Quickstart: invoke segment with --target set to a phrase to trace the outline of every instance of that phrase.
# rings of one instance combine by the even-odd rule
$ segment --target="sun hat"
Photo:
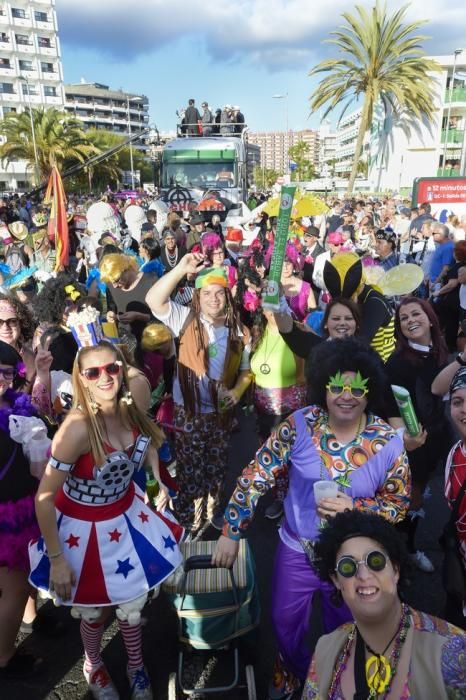
[[[20,221],[15,221],[8,226],[9,230],[13,237],[18,240],[22,241],[26,239],[28,235],[28,229],[24,222]]]

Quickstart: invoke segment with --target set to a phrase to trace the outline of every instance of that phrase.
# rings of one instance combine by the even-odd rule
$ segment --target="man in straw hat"
[[[175,444],[179,493],[174,509],[181,524],[194,531],[202,527],[206,515],[214,527],[221,530],[223,523],[221,504],[227,460],[228,441],[235,406],[250,383],[251,379],[249,360],[250,348],[248,330],[240,323],[228,285],[227,277],[223,269],[205,267],[203,254],[186,254],[175,268],[159,279],[146,296],[146,300],[154,315],[167,326],[178,340],[177,364],[173,392],[175,407]],[[197,275],[191,309],[171,301],[170,296],[178,284],[187,275]]]

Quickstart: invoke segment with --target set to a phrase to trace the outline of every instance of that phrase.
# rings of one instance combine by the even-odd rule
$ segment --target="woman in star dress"
[[[30,582],[38,588],[48,590],[64,605],[73,606],[76,616],[81,616],[81,634],[85,651],[84,673],[94,697],[109,700],[119,697],[101,660],[100,645],[105,623],[112,607],[117,607],[117,618],[128,655],[127,673],[133,700],[146,700],[152,697],[149,680],[142,661],[140,622],[132,625],[149,592],[153,590],[179,566],[181,559],[177,543],[183,530],[163,509],[167,501],[167,490],[161,483],[157,513],[144,502],[144,496],[132,479],[133,472],[149,464],[159,480],[157,448],[162,440],[162,433],[136,406],[128,389],[128,370],[121,351],[111,343],[101,342],[97,346],[80,348],[73,369],[73,408],[58,431],[52,443],[52,453],[36,497],[36,512],[42,535],[30,548],[31,568]],[[134,620],[127,618],[126,604],[137,612]]]
[[[225,511],[224,529],[212,561],[219,566],[230,566],[236,558],[240,538],[252,520],[258,498],[275,485],[277,476],[288,470],[289,485],[284,504],[284,520],[281,527],[272,583],[272,620],[280,654],[275,667],[270,696],[275,699],[288,697],[306,677],[311,655],[306,641],[314,594],[320,590],[324,628],[328,633],[352,617],[348,608],[335,606],[331,598],[332,587],[320,581],[312,565],[313,545],[320,531],[321,519],[348,509],[370,510],[395,523],[406,516],[410,492],[409,468],[402,440],[390,426],[376,414],[385,384],[381,362],[375,352],[355,339],[343,339],[321,344],[314,350],[307,368],[311,405],[293,413],[276,428],[238,479],[237,486]],[[316,502],[313,487],[320,479],[338,483],[337,496]]]

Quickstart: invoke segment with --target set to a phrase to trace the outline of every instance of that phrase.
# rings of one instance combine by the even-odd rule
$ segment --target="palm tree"
[[[61,111],[54,108],[47,109],[40,107],[32,110],[37,154],[37,167],[40,180],[46,180],[55,165],[60,171],[65,163],[69,165],[79,162],[83,162],[91,156],[99,153],[99,149],[90,142],[82,128],[82,123],[75,118]],[[0,123],[0,134],[7,140],[0,147],[0,158],[4,166],[15,160],[25,160],[31,169],[35,167],[35,157],[30,114],[28,110],[20,113],[10,111]]]
[[[316,111],[327,105],[323,118],[345,101],[340,119],[353,102],[362,97],[362,114],[348,186],[348,194],[352,193],[359,163],[364,137],[372,122],[375,105],[380,101],[386,113],[389,108],[396,115],[410,114],[423,121],[432,121],[434,113],[434,79],[430,73],[441,69],[435,61],[426,58],[420,44],[428,37],[414,33],[426,22],[421,21],[405,24],[404,19],[408,6],[403,7],[389,16],[386,12],[386,6],[378,2],[370,11],[361,6],[356,6],[356,14],[342,13],[346,23],[333,32],[327,42],[337,46],[342,56],[322,61],[309,72],[310,77],[319,73],[330,73],[319,84],[311,96],[311,111]]]

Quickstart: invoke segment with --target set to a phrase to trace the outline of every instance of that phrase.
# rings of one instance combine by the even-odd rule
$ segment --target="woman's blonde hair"
[[[168,327],[161,323],[151,323],[145,327],[142,334],[141,345],[142,350],[146,352],[152,352],[157,351],[162,344],[172,341],[173,337],[171,332]]]
[[[85,417],[88,424],[88,432],[92,455],[97,467],[105,463],[106,453],[103,446],[106,438],[103,432],[99,414],[94,412],[91,399],[90,392],[86,390],[81,377],[82,361],[88,353],[102,349],[109,350],[114,354],[116,360],[120,361],[122,366],[122,382],[117,398],[117,411],[123,425],[128,430],[137,429],[140,434],[150,437],[154,447],[158,449],[164,441],[164,432],[144,414],[133,402],[129,404],[124,400],[129,387],[128,369],[124,356],[118,347],[107,341],[103,341],[95,346],[85,347],[80,349],[74,361],[72,374],[73,392],[73,408],[78,409]]]
[[[111,253],[104,256],[99,265],[101,280],[106,283],[116,284],[124,272],[129,269],[138,272],[138,263],[134,257],[120,253]]]

